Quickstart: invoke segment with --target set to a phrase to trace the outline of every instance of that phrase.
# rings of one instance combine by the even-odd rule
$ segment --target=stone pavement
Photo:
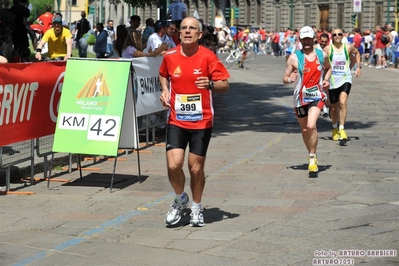
[[[399,235],[399,159],[398,69],[373,69],[364,67],[362,77],[354,80],[348,104],[347,132],[350,140],[346,142],[332,142],[330,119],[321,116],[318,123],[319,137],[318,155],[320,168],[317,178],[309,178],[307,171],[307,154],[292,108],[292,86],[282,86],[285,59],[259,55],[244,71],[233,66],[230,70],[230,93],[215,97],[215,126],[206,163],[207,180],[203,200],[206,227],[190,228],[188,214],[175,226],[166,226],[163,219],[173,200],[173,194],[166,175],[164,145],[154,145],[140,152],[142,183],[138,182],[137,154],[122,154],[117,164],[113,192],[109,190],[113,161],[83,162],[88,166],[102,168],[92,172],[84,171],[82,181],[77,171],[70,173],[58,170],[54,178],[69,179],[68,183],[51,182],[49,190],[46,182],[38,182],[35,186],[19,187],[19,191],[35,191],[34,195],[8,195],[0,197],[0,265],[215,265],[220,266],[265,265],[395,265],[399,263],[398,251]],[[191,195],[187,179],[187,192]]]

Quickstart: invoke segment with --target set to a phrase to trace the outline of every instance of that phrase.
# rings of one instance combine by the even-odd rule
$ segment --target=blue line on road
[[[84,242],[88,241],[90,237],[97,235],[112,227],[116,226],[125,222],[134,216],[141,215],[145,211],[135,210],[124,214],[123,214],[103,223],[97,227],[86,230],[82,234],[83,237],[76,237],[64,242],[57,246],[51,249],[37,254],[29,258],[23,260],[13,265],[16,266],[25,266],[30,264],[38,260],[43,259],[54,254],[54,251],[61,251],[71,247],[76,246]],[[147,208],[155,206],[160,203],[164,201],[174,195],[174,193],[168,193],[168,194],[149,203],[142,205]]]

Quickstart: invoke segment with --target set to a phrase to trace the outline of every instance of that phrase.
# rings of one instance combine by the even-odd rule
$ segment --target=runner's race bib
[[[175,103],[176,120],[187,121],[198,121],[203,119],[203,115],[202,104],[201,94],[176,94]]]
[[[304,104],[310,103],[316,101],[318,101],[322,99],[322,96],[318,85],[315,85],[315,86],[308,88],[307,89],[304,85],[302,89],[302,103],[306,103]]]
[[[346,73],[347,68],[346,70],[347,64],[346,66],[346,61],[335,61],[332,67],[332,71],[337,74],[342,74]]]

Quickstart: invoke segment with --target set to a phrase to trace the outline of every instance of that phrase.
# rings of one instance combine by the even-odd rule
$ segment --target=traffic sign
[[[236,7],[235,9],[234,7],[234,17],[239,17],[240,15],[240,8]]]
[[[96,7],[94,6],[89,6],[89,14],[90,14],[94,15],[96,10]]]
[[[230,29],[231,36],[234,36],[237,32],[237,28],[233,26],[231,26]]]

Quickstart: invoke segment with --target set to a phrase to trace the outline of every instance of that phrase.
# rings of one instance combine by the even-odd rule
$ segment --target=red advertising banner
[[[39,62],[23,64],[15,64],[11,63],[5,64],[0,64],[0,146],[4,146],[8,144],[54,134],[58,112],[58,106],[65,72],[66,62]]]

